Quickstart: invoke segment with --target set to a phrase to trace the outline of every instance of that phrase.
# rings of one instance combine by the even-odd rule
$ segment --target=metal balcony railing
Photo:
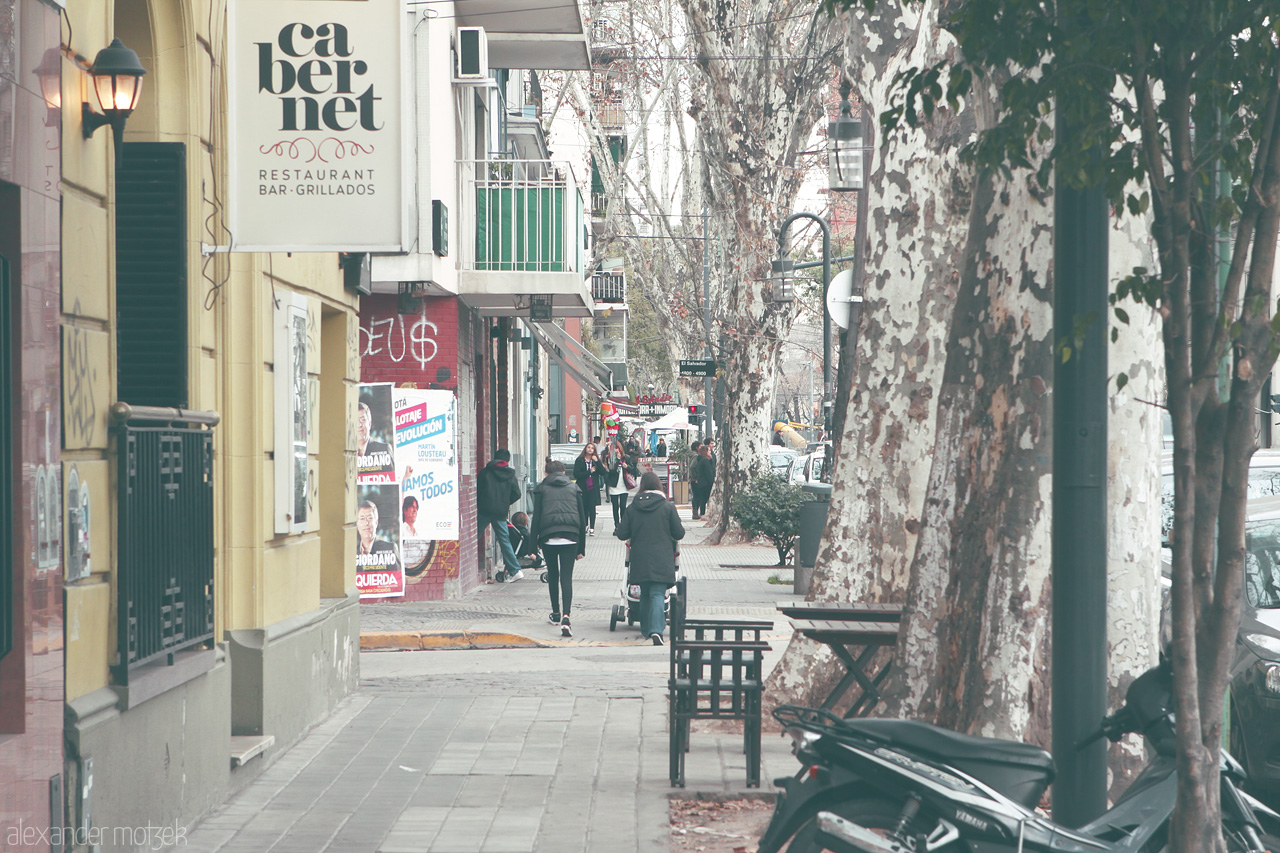
[[[540,272],[573,272],[583,270],[584,202],[569,162],[530,160],[459,161],[461,243],[459,266],[461,270]]]
[[[214,542],[213,533],[212,428],[219,420],[217,413],[153,407],[137,407],[117,402],[112,409],[118,452],[119,511],[117,596],[119,660],[114,673],[117,683],[128,684],[130,669],[162,660],[171,664],[175,653],[212,640],[214,630],[213,597]]]
[[[597,272],[591,276],[592,299],[598,302],[615,303],[625,303],[626,289],[625,275],[621,273],[613,273]]]

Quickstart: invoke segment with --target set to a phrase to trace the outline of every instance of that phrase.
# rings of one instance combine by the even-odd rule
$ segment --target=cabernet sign
[[[404,192],[405,123],[402,119],[404,34],[400,0],[232,0],[229,7],[231,39],[228,76],[230,91],[230,212],[233,249],[248,251],[400,251],[407,225]]]

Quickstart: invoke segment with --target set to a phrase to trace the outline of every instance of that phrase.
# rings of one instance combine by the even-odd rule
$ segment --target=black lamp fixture
[[[771,275],[769,281],[768,299],[773,302],[786,303],[793,302],[795,298],[794,289],[794,262],[784,256],[771,261]]]
[[[114,38],[109,46],[99,51],[88,71],[102,114],[94,112],[88,103],[82,103],[83,136],[88,140],[100,126],[108,124],[112,126],[117,159],[120,155],[125,123],[137,106],[142,85],[142,76],[147,73],[135,52],[124,45],[119,38]]]
[[[861,121],[853,118],[849,95],[852,85],[846,80],[840,84],[841,101],[839,118],[829,123],[828,131],[829,189],[838,192],[857,191],[863,189],[863,134]]]

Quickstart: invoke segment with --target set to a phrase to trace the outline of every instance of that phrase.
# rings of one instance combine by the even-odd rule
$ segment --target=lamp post
[[[780,257],[772,263],[774,285],[773,300],[778,301],[789,301],[793,298],[791,289],[790,278],[795,266],[787,257],[786,234],[791,223],[800,218],[807,218],[817,223],[822,231],[822,271],[823,325],[823,412],[824,436],[829,432],[832,401],[831,317],[826,305],[828,290],[831,280],[831,240],[830,227],[822,216],[806,212],[798,212],[785,219],[779,231],[779,241]]]

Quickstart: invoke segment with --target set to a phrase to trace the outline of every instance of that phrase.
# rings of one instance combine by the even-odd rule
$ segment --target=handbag
[[[623,476],[625,487],[629,490],[635,488],[637,484],[637,481],[633,474],[629,471],[624,471]]]

